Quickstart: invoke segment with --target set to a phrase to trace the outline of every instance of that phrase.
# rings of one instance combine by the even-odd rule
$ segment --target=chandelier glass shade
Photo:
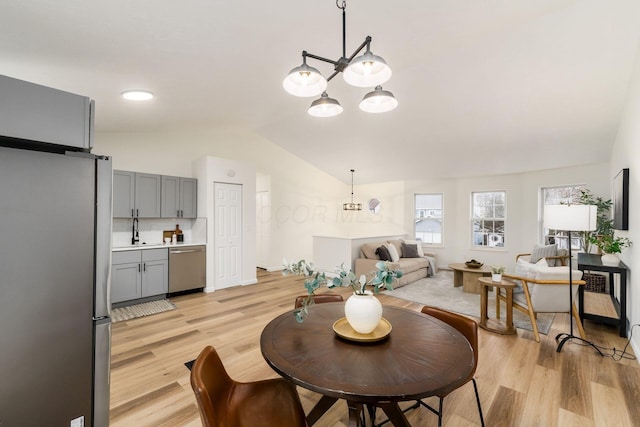
[[[333,98],[330,98],[326,92],[323,92],[320,98],[313,101],[309,109],[308,110],[308,114],[315,117],[330,117],[338,115],[343,112],[343,108],[337,100]]]
[[[381,113],[390,111],[396,108],[398,104],[398,102],[390,91],[383,90],[381,86],[376,86],[375,90],[366,94],[361,102],[360,101],[359,108],[364,111],[371,113]]]
[[[398,102],[390,91],[378,90],[378,86],[388,81],[392,74],[391,69],[383,58],[372,53],[370,49],[372,38],[368,35],[362,44],[347,58],[346,51],[346,0],[339,5],[340,0],[336,0],[336,6],[342,10],[343,31],[342,44],[342,56],[337,60],[332,60],[303,51],[302,55],[303,61],[302,65],[291,70],[283,82],[283,86],[286,91],[294,96],[305,97],[322,96],[312,103],[308,110],[309,114],[316,117],[331,117],[339,114],[344,110],[337,100],[329,97],[326,93],[328,82],[341,72],[345,82],[356,87],[377,87],[374,91],[367,94],[360,104],[361,111],[369,112],[387,112],[397,107]],[[331,64],[335,67],[333,72],[326,80],[316,68],[307,65],[307,57]],[[364,54],[356,56],[365,48]],[[367,104],[377,104],[368,108]]]
[[[309,97],[316,96],[324,92],[327,86],[327,81],[316,68],[308,66],[305,59],[302,65],[291,70],[283,82],[283,86],[286,91],[292,95],[300,97]]]
[[[379,85],[388,81],[392,74],[391,68],[386,63],[384,59],[371,53],[367,45],[367,51],[362,55],[353,59],[343,73],[343,77],[344,81],[353,86],[360,87],[373,87]]]

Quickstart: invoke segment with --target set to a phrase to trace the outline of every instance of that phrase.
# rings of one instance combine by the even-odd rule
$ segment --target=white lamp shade
[[[377,86],[374,91],[367,93],[359,104],[359,108],[363,111],[371,113],[381,113],[390,111],[394,109],[398,106],[398,102],[391,92],[384,90],[379,86]]]
[[[358,87],[372,87],[383,84],[391,77],[392,73],[391,69],[381,57],[374,55],[368,50],[364,54],[353,59],[343,72],[343,79],[350,85]]]
[[[327,93],[323,92],[320,98],[313,101],[311,105],[308,110],[308,114],[315,117],[331,117],[339,115],[343,112],[343,108],[337,100],[333,98],[328,97]]]
[[[283,87],[289,94],[300,97],[309,97],[316,96],[324,92],[327,86],[327,81],[316,68],[311,67],[306,64],[302,64],[302,65],[291,70],[283,82]]]
[[[593,205],[544,205],[544,226],[549,229],[565,231],[592,231],[596,229],[597,211],[597,206]]]

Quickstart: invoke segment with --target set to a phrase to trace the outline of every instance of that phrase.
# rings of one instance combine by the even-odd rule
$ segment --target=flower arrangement
[[[491,269],[492,274],[502,274],[505,272],[506,268],[505,266],[499,265],[493,265],[492,264]]]
[[[313,303],[313,299],[314,293],[320,286],[325,285],[329,288],[342,287],[351,287],[356,295],[364,295],[369,284],[372,288],[374,293],[378,293],[383,288],[389,290],[393,290],[393,282],[398,278],[402,277],[403,273],[399,270],[390,270],[388,261],[380,261],[375,264],[376,269],[371,279],[367,281],[366,276],[362,275],[358,278],[350,269],[346,270],[343,264],[337,268],[335,277],[328,279],[325,274],[314,270],[313,264],[304,260],[289,264],[286,260],[283,260],[284,266],[283,275],[287,275],[292,274],[305,276],[304,285],[307,291],[308,296],[304,301],[302,306],[294,311],[294,316],[298,322],[302,322],[308,313],[307,307]]]

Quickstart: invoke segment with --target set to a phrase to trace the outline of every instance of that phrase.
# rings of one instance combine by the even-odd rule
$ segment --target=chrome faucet
[[[132,245],[138,244],[139,240],[139,226],[138,219],[136,216],[134,219],[133,217],[132,230]]]

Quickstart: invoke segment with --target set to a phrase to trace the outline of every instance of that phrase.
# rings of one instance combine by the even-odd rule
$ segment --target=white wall
[[[600,164],[516,174],[444,180],[416,181],[407,182],[405,202],[406,209],[405,226],[409,234],[413,233],[413,194],[426,193],[444,193],[444,243],[442,247],[425,248],[426,252],[435,253],[440,267],[453,262],[461,262],[474,258],[488,265],[495,264],[505,265],[508,269],[514,265],[516,255],[520,253],[528,253],[538,241],[538,211],[540,188],[550,186],[584,184],[595,194],[607,198],[612,197],[608,177],[609,171],[608,162]],[[505,248],[497,250],[475,249],[471,247],[470,216],[471,195],[472,191],[495,191],[507,191],[507,214]]]
[[[640,224],[637,220],[640,209],[640,62],[640,50],[638,52],[631,83],[629,88],[627,102],[612,152],[610,163],[610,168],[607,178],[610,186],[614,176],[623,168],[629,168],[630,181],[629,220],[629,231],[617,231],[616,235],[627,237],[636,245],[640,245]],[[640,250],[632,246],[622,251],[621,260],[630,268],[628,279],[628,300],[627,309],[630,325],[640,324],[640,274],[634,274],[634,270],[640,266]],[[636,329],[632,341],[632,346],[636,355],[640,353],[640,335]]]

